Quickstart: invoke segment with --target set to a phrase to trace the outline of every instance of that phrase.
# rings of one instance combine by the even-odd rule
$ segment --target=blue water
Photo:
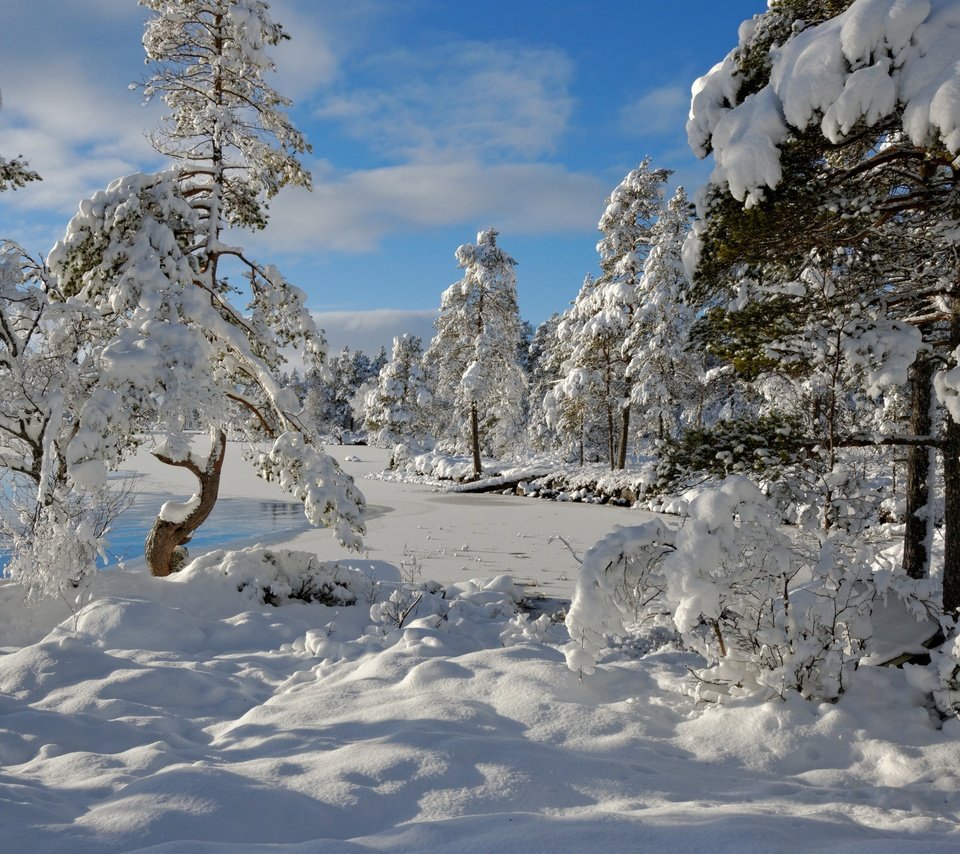
[[[310,527],[300,503],[259,500],[248,498],[220,498],[206,521],[195,533],[187,547],[193,556],[217,547],[237,546],[299,533]],[[143,556],[144,541],[162,504],[172,497],[168,495],[139,493],[135,505],[125,512],[116,521],[108,534],[109,546],[109,566],[122,560],[132,561]]]
[[[215,548],[238,547],[260,541],[273,541],[297,534],[309,528],[301,503],[259,500],[248,498],[220,498],[206,521],[194,535],[187,547],[192,557]],[[132,561],[142,558],[145,539],[162,504],[173,497],[168,494],[137,493],[134,505],[124,512],[115,520],[107,536],[108,542],[107,567],[117,565],[121,560]],[[9,560],[0,547],[0,572]]]

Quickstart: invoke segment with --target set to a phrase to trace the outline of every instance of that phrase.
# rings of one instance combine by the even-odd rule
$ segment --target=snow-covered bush
[[[72,511],[58,501],[47,505],[37,505],[31,513],[24,512],[21,527],[8,540],[12,557],[4,572],[19,583],[24,590],[26,601],[33,602],[46,598],[61,598],[73,611],[81,606],[86,585],[96,570],[97,558],[105,559],[106,539],[103,527],[95,525],[88,507],[75,502]]]
[[[403,584],[393,590],[387,598],[373,603],[370,608],[370,618],[379,631],[385,634],[406,627],[420,628],[457,627],[465,620],[469,622],[491,620],[515,614],[522,598],[521,592],[509,576],[504,575],[488,579],[476,579],[444,587],[435,581],[428,581],[418,584]]]
[[[938,710],[944,715],[960,715],[960,634],[953,634],[933,658],[931,663],[934,669],[933,679],[925,680],[921,687],[930,688]]]
[[[657,520],[636,527],[618,528],[587,551],[566,623],[572,640],[564,649],[570,669],[591,673],[610,636],[625,637],[649,604],[670,614],[685,646],[702,654],[708,666],[698,673],[697,694],[708,699],[733,690],[779,697],[794,691],[808,698],[832,699],[841,694],[871,635],[870,610],[878,591],[872,569],[875,555],[839,530],[820,540],[814,552],[805,554],[779,529],[780,513],[752,482],[741,476],[732,476],[694,498],[683,526],[675,529]],[[891,583],[886,569],[883,590],[904,597],[914,595],[908,585]]]
[[[336,561],[320,561],[315,554],[297,550],[255,547],[234,551],[216,550],[194,560],[178,574],[177,580],[187,583],[195,576],[210,573],[226,577],[239,592],[253,601],[264,604],[279,605],[286,601],[297,600],[335,606],[348,606],[370,598],[375,584],[374,580],[357,568],[341,565]]]

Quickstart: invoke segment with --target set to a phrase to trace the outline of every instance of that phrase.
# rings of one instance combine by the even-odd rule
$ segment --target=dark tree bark
[[[908,449],[905,494],[906,501],[903,558],[903,568],[910,577],[918,579],[927,577],[929,571],[928,536],[928,526],[933,524],[932,514],[927,512],[929,502],[930,450],[928,446],[913,446]],[[932,431],[931,412],[931,384],[934,367],[933,361],[925,354],[921,354],[913,364],[910,372],[911,390],[910,432],[915,436],[930,436]]]
[[[179,568],[175,563],[177,548],[189,542],[193,534],[207,518],[215,505],[218,496],[220,479],[226,448],[226,434],[219,430],[213,441],[209,456],[202,469],[192,459],[176,460],[161,454],[154,454],[160,461],[167,464],[186,468],[196,476],[199,482],[199,501],[197,507],[181,521],[169,521],[158,517],[145,541],[145,554],[147,565],[152,575],[162,577],[168,576]]]
[[[621,409],[621,420],[616,469],[622,469],[626,468],[626,456],[628,444],[630,417],[630,405],[628,404]]]
[[[943,612],[953,614],[960,611],[960,425],[946,412],[944,420],[944,432],[942,448],[945,489],[943,595]],[[955,309],[951,318],[949,347],[952,352],[960,345],[960,313]]]
[[[609,466],[611,471],[615,469],[615,433],[613,407],[607,404],[607,442],[608,446],[607,450],[608,454]]]
[[[479,428],[477,404],[474,401],[471,405],[471,440],[473,459],[473,473],[474,479],[479,479],[482,470],[480,448]]]
[[[943,612],[953,614],[960,611],[960,426],[948,414],[945,419],[944,439],[942,449],[945,486],[943,595]]]

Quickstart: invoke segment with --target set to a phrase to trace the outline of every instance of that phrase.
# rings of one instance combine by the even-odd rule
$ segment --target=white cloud
[[[322,164],[314,168],[314,191],[288,189],[271,204],[271,225],[257,241],[276,250],[292,252],[314,249],[360,252],[373,250],[384,237],[424,228],[456,225],[489,226],[526,235],[593,230],[598,208],[609,189],[603,181],[592,175],[568,171],[565,167],[552,164],[504,164],[490,167],[471,161],[435,164],[411,164],[338,174]]]
[[[270,52],[277,66],[277,74],[269,82],[276,90],[297,101],[329,83],[335,78],[339,63],[334,48],[330,32],[318,21],[316,8],[304,8],[304,4],[282,0],[272,3],[271,17],[282,24],[285,32],[292,37]]]
[[[512,44],[462,41],[444,44],[431,51],[394,50],[380,54],[366,63],[361,71],[375,80],[372,88],[350,90],[329,98],[316,109],[320,118],[342,122],[350,134],[369,143],[388,156],[418,161],[480,155],[534,157],[553,152],[567,125],[573,102],[567,90],[573,66],[561,50]]]
[[[393,338],[405,333],[420,336],[425,349],[434,334],[433,323],[439,313],[435,310],[415,310],[379,309],[368,311],[321,311],[312,313],[319,326],[325,330],[330,355],[334,355],[347,346],[352,350],[361,350],[369,355],[375,355],[382,346],[390,356]]]
[[[31,0],[4,11],[5,48],[0,54],[0,84],[5,102],[0,117],[0,154],[23,154],[44,180],[0,201],[10,211],[34,211],[66,217],[75,210],[80,200],[121,175],[155,166],[160,161],[144,137],[144,129],[156,123],[157,107],[143,108],[139,95],[128,90],[128,83],[143,71],[141,39],[145,11],[135,3],[94,0],[83,3],[64,3],[59,0]]]
[[[675,135],[683,135],[690,102],[690,90],[688,85],[673,84],[652,89],[621,109],[620,124],[623,132],[639,138],[670,134]]]

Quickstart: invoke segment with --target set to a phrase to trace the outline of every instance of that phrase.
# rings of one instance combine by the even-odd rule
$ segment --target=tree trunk
[[[207,519],[217,500],[221,473],[226,449],[226,434],[218,430],[212,435],[211,448],[208,459],[202,469],[191,456],[185,460],[175,460],[160,454],[154,454],[160,461],[170,465],[185,467],[195,475],[199,482],[199,500],[196,507],[181,520],[166,520],[158,516],[145,542],[145,556],[148,568],[153,576],[165,577],[180,568],[176,564],[177,548],[189,542],[196,529]]]
[[[960,426],[947,412],[944,417],[943,442],[942,447],[945,488],[943,592],[943,609],[945,613],[956,614],[960,609]],[[960,313],[955,309],[951,318],[949,349],[954,352],[960,344]],[[931,512],[929,524],[934,522]]]
[[[626,458],[628,442],[630,419],[630,405],[628,404],[621,409],[621,424],[617,460],[617,469],[623,470],[626,465]]]
[[[615,440],[614,417],[612,408],[608,403],[607,408],[608,458],[611,471],[615,469]]]
[[[930,466],[930,448],[925,446],[916,446],[908,448],[905,493],[906,502],[903,559],[903,567],[908,576],[918,579],[927,577],[929,571],[928,536],[928,526],[933,524],[932,514],[928,513]],[[910,368],[911,392],[910,433],[915,436],[930,436],[932,431],[931,408],[931,385],[934,367],[932,360],[922,353]],[[943,455],[946,461],[946,448]]]
[[[481,475],[482,467],[481,463],[479,429],[477,405],[474,401],[471,405],[471,439],[473,459],[473,473],[474,479],[478,479]]]
[[[960,611],[960,426],[947,414],[944,423],[943,463],[945,488],[943,593],[943,612],[954,614]]]

